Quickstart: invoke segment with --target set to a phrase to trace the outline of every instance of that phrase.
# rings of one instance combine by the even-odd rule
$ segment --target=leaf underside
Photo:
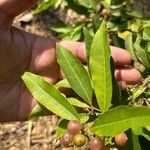
[[[26,85],[28,89],[32,94],[36,100],[49,110],[53,112],[55,114],[59,116],[68,120],[76,119],[80,119],[79,118],[78,114],[75,109],[67,100],[53,85],[48,83],[41,77],[37,75],[35,75],[29,72],[26,72],[22,77],[22,78]]]

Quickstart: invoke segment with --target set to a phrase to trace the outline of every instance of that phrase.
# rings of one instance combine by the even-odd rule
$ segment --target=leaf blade
[[[67,98],[70,104],[77,107],[86,108],[90,108],[90,106],[85,103],[84,103],[80,100],[76,99],[78,98],[71,97],[69,98]]]
[[[36,119],[40,116],[45,115],[48,111],[45,107],[40,104],[37,104],[32,110],[29,115],[28,118],[28,120],[32,120]]]
[[[139,135],[143,136],[148,140],[150,141],[150,133],[146,128],[142,127],[132,127],[133,132],[137,135]]]
[[[135,53],[133,46],[133,39],[132,34],[130,34],[126,37],[125,42],[125,47],[129,52],[130,53],[133,60],[137,62],[138,61],[136,56]]]
[[[35,98],[35,99],[49,110],[51,111],[57,115],[68,120],[77,119],[79,120],[79,118],[78,114],[73,106],[70,105],[70,104],[66,99],[53,85],[48,83],[41,78],[40,76],[36,75],[33,74],[29,72],[25,72],[25,73],[22,77],[22,78],[26,85],[29,90]]]
[[[91,129],[95,134],[109,136],[114,136],[132,127],[133,126],[148,126],[149,123],[150,125],[150,115],[149,117],[150,112],[150,108],[146,107],[137,107],[137,108],[125,106],[120,106],[105,112],[100,116],[98,118],[94,123]]]
[[[84,27],[83,30],[85,42],[86,50],[86,60],[88,65],[89,63],[89,56],[90,58],[89,54],[90,56],[90,51],[93,38],[89,31],[88,32],[87,28]]]
[[[87,72],[83,66],[77,58],[67,49],[60,45],[58,45],[57,48],[57,52],[58,62],[62,69],[69,83],[74,91],[80,96],[88,103],[91,104],[92,92],[92,87],[90,78]]]
[[[109,45],[108,43],[107,36],[105,30],[105,23],[103,22],[94,37],[93,40],[90,52],[90,59],[89,63],[90,69],[90,73],[92,78],[93,84],[93,86],[98,103],[99,107],[102,111],[102,112],[107,111],[111,104],[112,92],[112,81],[110,63],[110,58],[111,58]],[[101,39],[100,42],[96,42],[100,40],[98,39]]]

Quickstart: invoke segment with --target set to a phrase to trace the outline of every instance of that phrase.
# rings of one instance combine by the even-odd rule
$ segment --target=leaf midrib
[[[75,77],[80,85],[80,86],[83,90],[85,95],[86,95],[87,100],[89,101],[90,98],[89,97],[87,93],[81,83],[77,76],[75,71],[74,70],[71,66],[67,59],[66,58],[66,56],[65,56],[63,51],[61,51],[64,57],[64,58],[66,61],[68,65],[69,65],[75,76]]]
[[[62,104],[55,100],[56,99],[49,95],[50,94],[43,90],[42,88],[40,88],[40,86],[34,82],[33,80],[31,80],[29,77],[26,76],[28,79],[29,80],[34,84],[40,89],[40,91],[42,91],[43,92],[44,91],[44,93],[46,93],[46,95],[48,95],[48,97],[52,98],[53,99],[55,100],[56,104],[59,104],[59,106],[61,106],[62,109],[61,110],[63,111],[63,108],[64,108],[64,110],[66,110],[67,112],[69,112],[70,115],[76,118],[77,117],[70,113],[70,111],[67,110]],[[50,109],[46,105],[44,105],[47,109]],[[41,101],[41,100],[40,100]],[[41,103],[41,102],[40,103]]]
[[[144,116],[146,115],[141,115],[143,116],[132,117],[128,119],[123,120],[115,122],[109,123],[95,127],[92,128],[95,129],[105,127],[111,126],[116,124],[126,122],[130,120],[132,120],[137,118],[146,117],[150,117],[148,115]]]
[[[103,110],[106,110],[106,93],[105,91],[104,93],[104,101],[103,99],[104,103],[104,107]],[[104,60],[104,66],[106,66],[106,63],[104,51],[102,51]],[[106,77],[106,67],[102,67],[104,68],[104,77]],[[105,86],[105,90],[106,92],[106,88],[107,82],[105,78],[105,82],[104,80],[105,84],[104,88]],[[102,43],[104,43],[104,39],[103,41],[104,38],[102,38]],[[103,35],[103,37],[104,37],[104,36]],[[105,50],[105,49],[104,48],[104,50]]]
[[[104,100],[102,100],[102,101],[104,105],[103,106],[103,111],[106,111],[106,107],[107,109],[106,104],[107,104],[106,101],[106,93],[105,91],[103,96]],[[103,61],[103,65],[106,66],[106,59],[104,51],[102,51],[103,58],[102,56]],[[106,92],[107,89],[106,84],[107,86],[107,81],[105,78],[104,83],[104,89]],[[106,67],[103,67],[103,77],[106,77]],[[103,39],[104,39],[103,37],[102,39],[102,43],[103,45],[104,41]],[[102,45],[102,46],[100,47],[106,47]],[[106,48],[103,49],[105,50]],[[104,34],[103,36],[104,37]]]

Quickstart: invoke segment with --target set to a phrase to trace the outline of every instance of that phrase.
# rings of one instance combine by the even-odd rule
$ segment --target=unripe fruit
[[[63,146],[67,148],[68,146],[69,148],[69,144],[72,142],[73,138],[73,135],[68,132],[67,132],[61,137],[60,141]]]
[[[74,145],[78,147],[82,147],[86,142],[86,137],[82,134],[76,134],[73,139],[73,141]]]
[[[89,143],[90,150],[104,150],[104,144],[102,140],[95,137],[91,138],[91,139]]]
[[[67,126],[67,129],[70,134],[75,135],[79,133],[82,127],[82,124],[77,120],[72,120],[71,122],[70,120]]]
[[[116,134],[114,141],[115,139],[115,143],[120,146],[126,145],[124,144],[127,142],[128,138],[126,134],[127,133],[121,133],[117,135]]]

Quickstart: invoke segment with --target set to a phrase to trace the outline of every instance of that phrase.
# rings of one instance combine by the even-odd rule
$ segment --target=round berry
[[[67,129],[70,134],[74,135],[79,133],[82,127],[82,124],[77,120],[72,120],[71,122],[70,120],[67,126]]]
[[[110,13],[107,9],[103,8],[105,9],[102,9],[101,14],[103,17],[106,17],[110,15]]]
[[[121,133],[117,135],[116,135],[114,139],[116,144],[120,146],[126,145],[124,144],[127,142],[128,138],[126,134],[127,133]]]
[[[69,148],[69,144],[72,142],[73,138],[73,135],[68,132],[67,132],[61,137],[60,141],[63,146],[67,148],[68,146]]]
[[[86,142],[86,138],[85,135],[81,134],[76,134],[73,139],[73,141],[74,145],[78,147],[82,147]]]
[[[91,138],[91,139],[89,143],[90,150],[104,150],[104,144],[102,140],[98,138],[95,137]]]

